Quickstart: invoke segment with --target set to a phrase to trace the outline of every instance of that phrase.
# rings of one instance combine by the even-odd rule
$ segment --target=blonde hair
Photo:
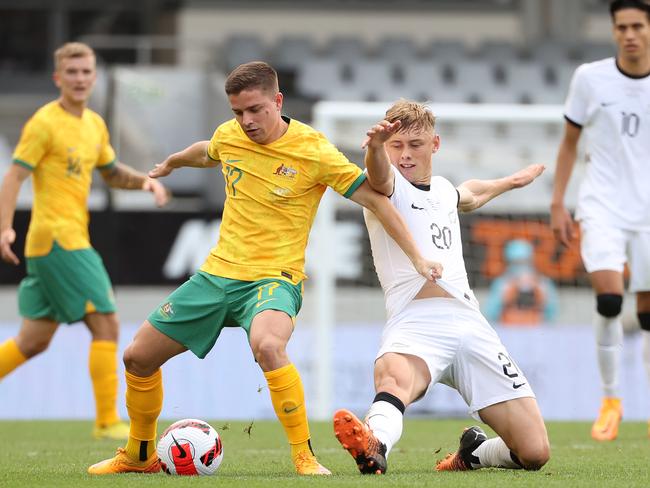
[[[402,123],[399,132],[421,131],[421,130],[434,132],[436,118],[428,107],[424,104],[404,99],[400,99],[391,106],[386,112],[385,119],[392,123],[398,120]]]
[[[64,59],[73,58],[78,58],[90,56],[95,58],[95,54],[93,49],[85,43],[75,42],[68,42],[59,47],[54,53],[54,57],[55,69],[58,69],[60,64]]]

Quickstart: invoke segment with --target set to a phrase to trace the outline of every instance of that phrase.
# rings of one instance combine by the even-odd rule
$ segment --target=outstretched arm
[[[145,174],[134,169],[118,161],[116,164],[107,169],[100,171],[105,182],[112,188],[149,191],[153,194],[157,206],[162,208],[169,200],[169,193],[165,187],[159,182],[150,178]]]
[[[565,246],[569,246],[570,242],[574,236],[573,225],[573,221],[570,214],[564,205],[564,199],[567,186],[570,179],[577,155],[577,145],[581,132],[581,128],[567,121],[565,124],[565,132],[559,148],[558,153],[554,178],[553,193],[551,204],[551,228],[556,239]]]
[[[421,255],[409,230],[403,218],[391,203],[387,197],[373,190],[365,180],[352,195],[350,199],[359,204],[367,208],[375,214],[387,232],[395,241],[410,259],[418,273],[431,281],[434,281],[442,276],[442,267],[439,263],[427,260]]]
[[[149,173],[149,177],[156,178],[167,176],[175,169],[183,167],[194,167],[198,168],[215,167],[219,165],[221,161],[216,161],[209,157],[208,152],[209,141],[200,141],[191,145],[179,152],[169,155],[163,162],[156,164],[154,168]]]
[[[367,131],[367,137],[361,147],[367,149],[365,157],[365,165],[367,169],[367,178],[370,185],[374,190],[387,196],[392,195],[394,188],[394,176],[388,156],[384,147],[384,143],[397,131],[402,124],[399,120],[391,124],[388,120],[383,120]]]
[[[504,178],[489,180],[468,180],[457,187],[460,196],[458,208],[463,212],[468,212],[481,207],[497,196],[507,191],[528,185],[544,171],[545,167],[540,164],[533,164]]]
[[[12,164],[4,177],[0,191],[0,256],[5,262],[16,265],[19,265],[19,260],[12,250],[11,245],[15,242],[16,234],[13,228],[13,222],[18,194],[22,183],[30,176],[31,171],[17,164]]]

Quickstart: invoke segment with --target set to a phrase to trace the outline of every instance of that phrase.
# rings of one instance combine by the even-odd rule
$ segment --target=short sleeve
[[[582,127],[586,122],[588,107],[589,86],[585,71],[585,65],[581,65],[574,73],[570,86],[567,98],[565,102],[564,115],[567,120],[577,126]]]
[[[458,191],[450,181],[443,177],[439,176],[434,176],[431,181],[432,185],[435,185],[436,190],[444,200],[445,205],[449,208],[458,208],[459,201],[460,199],[460,195]]]
[[[219,129],[216,129],[210,141],[207,150],[207,154],[209,158],[215,161],[220,161],[220,157],[219,152],[217,147],[218,141],[218,135]]]
[[[44,121],[37,117],[31,117],[23,127],[20,139],[13,155],[13,162],[31,170],[35,168],[49,151],[51,142],[51,134],[49,126]]]
[[[332,144],[324,137],[319,138],[320,150],[320,162],[319,181],[328,186],[348,199],[366,179],[365,173],[360,168],[350,161]]]
[[[101,144],[100,151],[96,166],[98,169],[102,170],[109,169],[114,166],[116,159],[116,154],[110,142],[110,138],[109,133],[104,121],[100,118]]]

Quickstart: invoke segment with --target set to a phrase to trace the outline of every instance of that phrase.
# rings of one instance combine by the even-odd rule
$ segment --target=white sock
[[[521,469],[522,467],[513,461],[510,450],[505,443],[499,436],[485,441],[471,454],[476,457],[477,457],[480,463],[476,464],[472,463],[472,468],[476,469],[484,467],[495,467],[515,469]]]
[[[607,318],[597,314],[594,322],[596,337],[598,361],[604,395],[608,397],[618,397],[618,383],[620,359],[623,341],[623,329],[621,321],[619,317]]]
[[[642,344],[642,354],[643,362],[649,379],[650,381],[650,331],[645,330],[641,330]]]
[[[401,437],[403,425],[403,414],[399,409],[390,403],[385,401],[377,401],[372,404],[366,416],[366,421],[373,433],[386,447],[386,458],[395,443],[396,444]]]

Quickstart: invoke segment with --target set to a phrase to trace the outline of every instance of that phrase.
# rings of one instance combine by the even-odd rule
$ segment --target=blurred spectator
[[[553,320],[557,310],[557,296],[555,286],[551,280],[537,271],[533,263],[533,247],[527,240],[509,240],[504,249],[504,255],[507,267],[503,275],[494,280],[491,286],[485,309],[485,315],[491,322],[499,322],[506,325],[535,325]]]

